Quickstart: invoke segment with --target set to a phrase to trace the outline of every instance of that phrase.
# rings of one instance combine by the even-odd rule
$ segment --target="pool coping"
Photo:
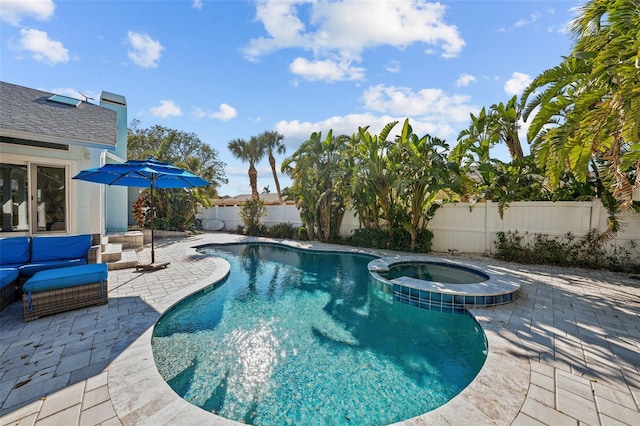
[[[526,398],[531,370],[526,353],[515,353],[512,342],[520,339],[496,321],[492,311],[479,309],[469,311],[482,327],[486,336],[489,349],[486,361],[472,383],[449,402],[434,410],[409,419],[398,422],[393,425],[420,425],[462,423],[479,424],[510,424],[517,416]],[[177,395],[162,378],[155,365],[151,344],[153,325],[143,333],[132,343],[110,364],[108,374],[108,388],[112,403],[117,415],[123,423],[140,425],[183,424],[187,418],[189,424],[238,425],[243,424],[213,414],[191,404]],[[199,291],[212,287],[227,276],[230,270],[229,263],[219,258],[211,257],[213,272],[209,277],[166,296],[154,304],[160,316],[179,302]],[[358,253],[379,256],[389,255],[380,251],[321,244],[260,238],[238,237],[238,241],[229,241],[230,244],[257,242],[280,244],[287,247],[317,251]],[[201,245],[221,243],[215,241],[205,242],[185,248],[185,256],[197,255],[196,248]]]

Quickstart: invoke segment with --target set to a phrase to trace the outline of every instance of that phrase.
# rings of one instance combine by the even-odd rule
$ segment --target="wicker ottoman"
[[[44,316],[94,305],[100,305],[108,303],[108,289],[107,285],[108,269],[106,264],[89,264],[85,265],[53,269],[38,272],[29,279],[22,288],[23,312],[23,321],[30,321]]]

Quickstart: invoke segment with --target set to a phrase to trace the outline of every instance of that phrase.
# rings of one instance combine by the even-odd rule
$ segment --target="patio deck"
[[[486,425],[640,425],[640,280],[621,274],[599,271],[501,263],[490,259],[472,260],[467,262],[521,280],[521,296],[513,303],[489,309],[473,310],[474,314],[486,332],[490,348],[487,362],[473,383],[445,406],[401,423],[407,425]],[[197,254],[192,247],[210,242],[240,241],[241,236],[225,234],[205,234],[178,240],[156,241],[156,259],[172,262],[168,268],[152,272],[137,272],[133,269],[109,271],[109,305],[77,310],[23,323],[20,302],[13,303],[0,315],[0,425],[167,425],[190,424],[215,425],[237,424],[204,411],[177,397],[155,370],[150,344],[153,324],[166,309],[182,298],[224,276],[228,271],[226,262]],[[344,247],[299,242],[292,244],[337,251]]]

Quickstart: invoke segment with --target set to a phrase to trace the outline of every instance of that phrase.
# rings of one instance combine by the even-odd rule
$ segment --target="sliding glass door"
[[[32,231],[34,233],[49,233],[66,232],[68,227],[68,202],[67,179],[67,172],[65,166],[36,165],[32,165],[31,170],[32,182],[34,182],[31,207],[32,211],[32,217],[36,218]]]
[[[27,160],[16,159],[15,163],[0,162],[0,199],[2,211],[0,230],[2,234],[14,232],[22,235],[48,233],[68,233],[72,228],[69,223],[70,212],[69,185],[69,165],[61,164],[32,163]]]
[[[29,227],[28,188],[28,169],[26,165],[4,164],[0,164],[0,198],[2,202],[2,232],[11,232],[16,231],[29,232]]]

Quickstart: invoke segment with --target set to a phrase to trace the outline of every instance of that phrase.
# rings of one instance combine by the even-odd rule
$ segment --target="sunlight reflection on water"
[[[270,246],[217,248],[215,254],[226,258],[232,264],[228,281],[215,290],[185,301],[163,316],[154,330],[153,349],[158,370],[176,392],[191,403],[228,418],[251,424],[384,424],[406,419],[438,407],[460,392],[477,374],[486,356],[486,342],[482,331],[472,317],[421,310],[404,304],[391,304],[375,295],[368,286],[367,257],[347,255],[307,254]]]

